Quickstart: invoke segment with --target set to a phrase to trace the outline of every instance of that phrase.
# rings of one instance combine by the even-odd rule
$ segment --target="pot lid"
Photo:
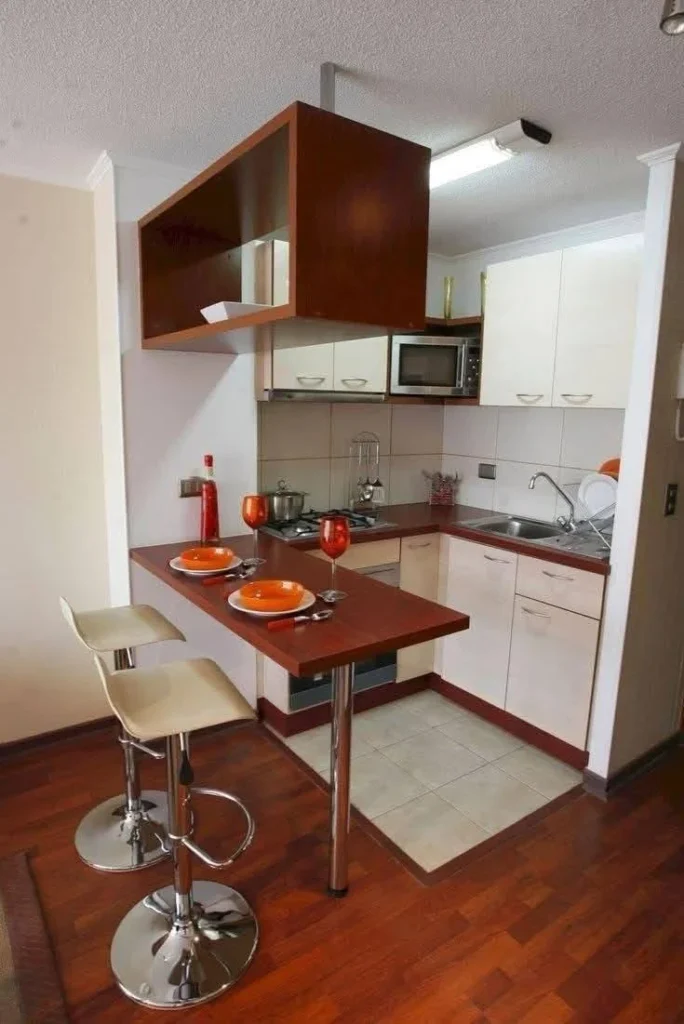
[[[265,492],[266,496],[298,497],[303,497],[309,492],[298,491],[289,489],[285,479],[279,479],[277,485],[277,489]]]

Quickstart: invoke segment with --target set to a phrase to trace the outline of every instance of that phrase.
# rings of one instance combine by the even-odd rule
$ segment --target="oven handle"
[[[371,566],[357,569],[359,573],[373,578],[387,585],[395,587],[399,587],[400,583],[400,572],[399,563],[389,563],[387,564]]]

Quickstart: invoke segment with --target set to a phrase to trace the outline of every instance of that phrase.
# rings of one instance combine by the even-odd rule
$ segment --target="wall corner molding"
[[[648,152],[637,157],[638,161],[650,167],[675,160],[679,157],[684,157],[682,150],[682,142],[677,142],[661,148]]]
[[[90,190],[94,191],[103,179],[113,168],[113,162],[107,150],[103,150],[86,176],[87,185]]]

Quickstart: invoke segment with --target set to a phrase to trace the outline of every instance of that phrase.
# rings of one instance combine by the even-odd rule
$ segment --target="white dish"
[[[615,505],[617,490],[617,481],[608,475],[599,473],[589,473],[581,481],[578,491],[578,499],[590,518],[605,510],[609,510]]]
[[[205,576],[218,575],[235,569],[242,564],[242,559],[234,555],[229,565],[221,569],[204,570],[188,569],[182,562],[180,557],[176,557],[170,560],[169,565],[172,569],[190,576]]]
[[[269,304],[262,304],[222,301],[203,308],[200,311],[204,317],[209,323],[213,323],[254,312],[271,308]]]
[[[305,590],[300,603],[295,608],[279,612],[264,612],[254,610],[243,607],[240,600],[239,591],[231,593],[228,598],[228,603],[234,610],[239,611],[245,614],[263,618],[272,618],[281,616],[296,615],[311,607],[316,602],[316,597],[312,592]]]

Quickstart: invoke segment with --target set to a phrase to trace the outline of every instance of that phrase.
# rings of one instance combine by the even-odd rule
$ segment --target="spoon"
[[[292,629],[297,625],[307,622],[320,622],[330,618],[333,614],[332,609],[327,609],[315,612],[311,614],[303,614],[286,618],[274,619],[268,622],[267,627],[268,631],[282,631]]]
[[[202,586],[213,586],[222,583],[228,583],[237,580],[245,579],[252,575],[256,572],[256,566],[244,566],[233,571],[229,574],[223,573],[202,579]]]

